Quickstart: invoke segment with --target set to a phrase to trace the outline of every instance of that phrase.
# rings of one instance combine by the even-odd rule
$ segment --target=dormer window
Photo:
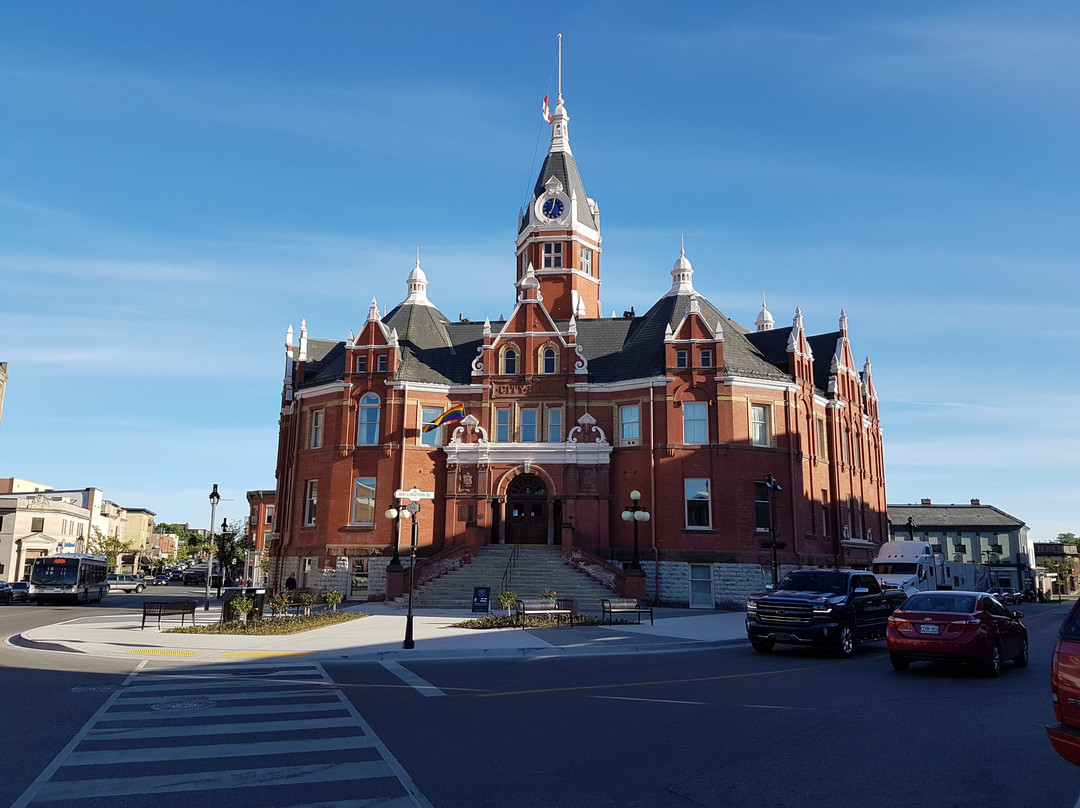
[[[557,367],[557,359],[555,350],[552,348],[545,348],[542,352],[541,359],[542,369],[542,373],[547,374],[552,374],[556,373]]]
[[[563,268],[563,244],[560,242],[548,242],[543,244],[543,268]]]
[[[688,368],[688,352],[685,350],[676,350],[675,355],[675,364],[676,368]]]
[[[700,364],[702,368],[712,367],[713,363],[712,358],[712,351],[709,349],[702,349],[700,353]]]
[[[377,356],[377,372],[382,373],[387,372],[388,366],[388,358],[385,354]]]
[[[355,373],[366,373],[368,368],[366,356],[357,356],[355,360]]]

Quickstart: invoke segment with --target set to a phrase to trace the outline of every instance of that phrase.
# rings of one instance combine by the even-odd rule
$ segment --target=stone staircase
[[[507,588],[522,598],[537,598],[542,591],[555,590],[559,598],[574,598],[576,611],[600,614],[600,599],[618,596],[583,572],[565,564],[560,546],[519,545],[512,579]],[[489,545],[480,549],[470,562],[414,590],[413,608],[471,609],[474,587],[486,586],[491,588],[491,612],[496,615],[500,611],[497,600],[502,579],[514,548],[514,545]],[[408,603],[406,593],[394,602],[403,607]]]

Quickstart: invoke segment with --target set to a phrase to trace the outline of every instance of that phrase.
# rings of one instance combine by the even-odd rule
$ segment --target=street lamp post
[[[218,490],[218,484],[213,484],[213,489],[209,496],[211,505],[210,540],[209,547],[208,566],[205,584],[205,600],[204,611],[209,611],[210,601],[210,573],[212,569],[213,555],[213,534],[216,518],[216,508],[221,499]]]
[[[417,501],[410,501],[407,505],[389,508],[384,514],[388,519],[397,520],[398,518],[411,519],[412,524],[410,554],[409,587],[406,628],[402,649],[413,649],[415,645],[413,637],[413,593],[415,577],[416,553],[418,542],[418,514],[421,504]],[[398,532],[396,524],[395,529],[395,556],[393,562],[401,563],[397,558],[397,538]]]
[[[638,504],[641,497],[639,490],[632,490],[630,494],[631,504],[624,509],[621,516],[624,521],[633,522],[633,557],[630,569],[640,570],[638,530],[638,522],[648,522],[651,516],[645,507]]]
[[[777,550],[786,546],[784,542],[776,540],[776,531],[775,499],[777,494],[782,492],[782,488],[773,475],[768,474],[762,479],[769,493],[770,538],[768,544],[771,551],[771,574],[773,587],[778,584],[778,563]]]

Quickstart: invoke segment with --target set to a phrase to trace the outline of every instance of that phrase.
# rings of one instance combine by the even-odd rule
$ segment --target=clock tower
[[[597,318],[601,316],[599,288],[601,243],[599,212],[595,201],[587,197],[569,144],[568,131],[569,117],[564,104],[560,87],[556,105],[550,117],[551,135],[550,146],[528,204],[521,212],[516,247],[517,266],[516,281],[520,282],[531,267],[538,283],[543,305],[554,319]]]

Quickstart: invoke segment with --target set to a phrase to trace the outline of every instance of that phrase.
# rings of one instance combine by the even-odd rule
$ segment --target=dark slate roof
[[[839,331],[825,334],[815,335],[807,335],[807,340],[813,355],[814,387],[823,392],[827,392],[832,360],[835,353],[836,343],[840,336]],[[784,369],[788,367],[787,345],[794,326],[788,326],[759,332],[752,332],[747,335],[748,340],[757,348],[770,363]]]
[[[963,530],[986,531],[998,530],[1008,532],[1022,528],[1025,523],[991,505],[891,505],[887,505],[887,516],[894,529],[906,525],[908,517],[914,518],[916,532],[922,530],[944,530],[959,531]]]
[[[815,386],[823,390],[827,389],[831,371],[832,361],[836,352],[837,341],[841,338],[841,333],[837,331],[807,337],[813,356],[813,369]]]
[[[588,203],[586,194],[573,155],[562,151],[555,151],[547,154],[535,184],[532,200],[546,193],[546,183],[553,174],[563,185],[567,196],[577,195],[577,222],[599,231],[599,226]],[[521,229],[530,224],[535,224],[531,205],[526,211],[521,223]]]
[[[685,294],[663,296],[647,313],[639,317],[586,319],[577,320],[577,343],[588,362],[588,383],[610,383],[663,375],[665,371],[664,338],[668,327],[677,328],[689,308],[691,295]],[[401,352],[396,378],[401,381],[438,384],[469,384],[473,381],[471,365],[483,343],[483,322],[451,322],[434,306],[404,302],[391,311],[383,321],[387,328],[397,330]],[[712,329],[720,322],[724,337],[725,371],[739,376],[788,381],[786,353],[766,353],[754,341],[770,342],[719,312],[706,298],[696,296],[702,316]],[[344,342],[308,340],[309,358],[304,387],[344,379]],[[557,329],[566,334],[570,321],[557,321]],[[504,322],[493,322],[490,329],[497,335]]]

